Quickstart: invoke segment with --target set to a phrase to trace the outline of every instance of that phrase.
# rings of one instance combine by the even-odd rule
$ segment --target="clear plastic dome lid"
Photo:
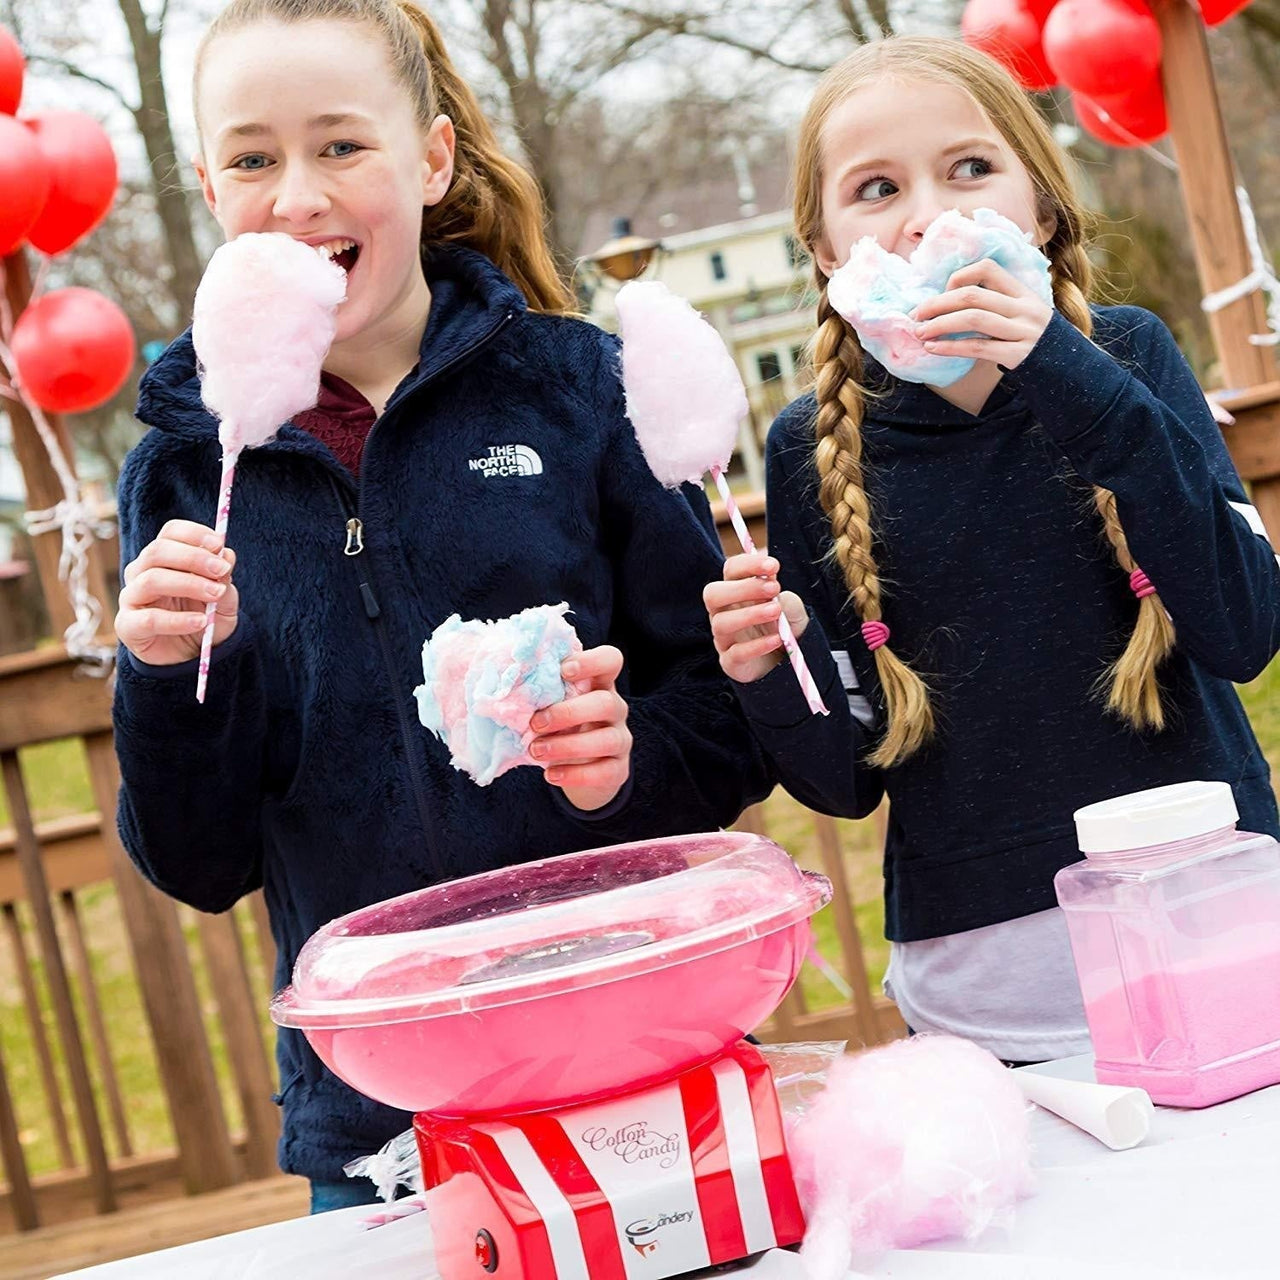
[[[765,838],[745,833],[721,832],[603,848],[514,866],[420,890],[343,916],[318,930],[300,951],[292,982],[272,1003],[272,1018],[282,1025],[311,1029],[376,1025],[485,1009],[637,976],[678,965],[788,927],[812,915],[831,898],[831,886],[824,876],[800,870],[783,850]]]

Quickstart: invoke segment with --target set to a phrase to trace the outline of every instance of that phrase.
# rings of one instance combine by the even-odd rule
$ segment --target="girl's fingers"
[[[704,587],[703,600],[709,614],[714,614],[722,610],[763,603],[778,596],[781,589],[776,578],[752,576],[741,580],[714,582],[709,583]]]
[[[615,646],[603,645],[573,655],[561,664],[562,679],[573,681],[588,681],[598,688],[612,688],[621,672],[623,664],[623,654]]]
[[[726,581],[739,580],[754,577],[770,577],[777,574],[780,567],[778,561],[766,553],[757,552],[753,554],[741,554],[728,558],[725,563],[723,576]]]
[[[127,584],[146,570],[155,568],[176,569],[214,579],[225,577],[231,572],[234,562],[234,553],[227,551],[217,555],[204,547],[169,538],[158,538],[142,550],[136,559],[126,567],[124,577]]]
[[[548,782],[564,790],[571,801],[583,808],[597,808],[614,797],[626,781],[630,767],[629,760],[608,760],[584,764],[557,765],[544,770],[544,776]]]
[[[968,285],[941,293],[927,299],[916,307],[914,317],[919,323],[941,316],[952,317],[958,312],[971,310],[1013,317],[1025,313],[1025,302],[1021,296],[1010,296],[976,285]]]
[[[612,689],[600,689],[569,697],[560,702],[544,708],[535,713],[530,722],[534,732],[540,736],[574,730],[591,723],[624,724],[627,717],[627,703]]]
[[[948,280],[947,289],[952,290],[975,285],[989,291],[1012,297],[1022,297],[1035,296],[1028,286],[1014,276],[1005,268],[993,260],[987,258],[958,269]]]
[[[530,754],[540,763],[547,765],[585,764],[608,759],[622,759],[628,756],[631,748],[631,734],[623,725],[591,726],[582,732],[557,734],[535,738],[530,745]]]
[[[740,638],[747,639],[754,638],[752,628],[776,628],[778,617],[782,610],[781,602],[775,599],[758,605],[731,609],[714,615],[711,620],[712,633],[718,647],[730,645]]]
[[[1009,317],[990,311],[969,308],[940,316],[926,322],[916,323],[915,336],[922,341],[945,337],[950,334],[974,331],[989,338],[1011,341],[1029,336],[1027,322],[1021,317]]]
[[[147,606],[161,600],[210,601],[221,600],[229,591],[229,581],[219,581],[187,572],[171,569],[149,568],[136,575],[120,592],[120,604],[121,608],[138,608]]]
[[[210,527],[188,520],[174,519],[165,523],[157,538],[183,542],[195,546],[202,546],[211,551],[220,551],[224,545],[225,539]]]
[[[735,665],[745,666],[783,647],[783,642],[780,634],[775,630],[769,634],[755,639],[738,642],[726,652],[726,659]]]
[[[138,609],[119,616],[115,629],[119,640],[129,648],[157,637],[175,636],[189,636],[203,630],[205,620],[203,612],[178,612],[162,609]]]

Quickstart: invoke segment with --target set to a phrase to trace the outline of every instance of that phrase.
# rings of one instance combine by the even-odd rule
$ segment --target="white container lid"
[[[1140,849],[1182,841],[1234,826],[1239,817],[1231,786],[1225,782],[1193,781],[1165,786],[1128,794],[1081,808],[1074,813],[1079,849],[1086,854],[1117,852]]]

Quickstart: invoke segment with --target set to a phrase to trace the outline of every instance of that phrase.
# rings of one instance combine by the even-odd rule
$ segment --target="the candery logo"
[[[543,463],[538,453],[531,447],[523,444],[489,445],[486,454],[469,460],[469,470],[481,472],[486,478],[510,476],[532,477],[543,473]]]
[[[639,1219],[627,1225],[624,1229],[630,1244],[644,1257],[657,1251],[659,1242],[655,1234],[667,1226],[691,1221],[693,1217],[692,1210],[667,1214],[660,1214],[655,1217]]]
[[[678,1133],[666,1135],[649,1127],[643,1119],[611,1130],[601,1126],[588,1129],[581,1134],[581,1140],[594,1151],[611,1150],[628,1165],[645,1160],[656,1159],[658,1168],[667,1169],[673,1167],[680,1155],[681,1141]]]

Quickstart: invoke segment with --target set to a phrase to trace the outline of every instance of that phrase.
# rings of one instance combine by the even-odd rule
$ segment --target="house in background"
[[[737,480],[750,490],[763,490],[762,445],[772,419],[802,389],[805,346],[814,330],[816,301],[808,259],[791,234],[792,218],[785,191],[785,171],[767,175],[761,183],[772,209],[759,213],[761,195],[741,160],[732,187],[718,192],[715,182],[698,185],[696,207],[682,210],[679,193],[672,193],[665,213],[640,219],[634,232],[629,219],[616,219],[609,240],[582,259],[589,293],[589,317],[609,330],[617,329],[616,294],[620,284],[599,267],[619,247],[636,254],[635,267],[645,263],[640,279],[660,281],[704,314],[717,328],[737,363],[748,392],[750,419],[743,424],[734,469]],[[699,217],[709,217],[718,212],[731,214],[701,225],[688,225]],[[598,221],[587,233],[603,237]]]

